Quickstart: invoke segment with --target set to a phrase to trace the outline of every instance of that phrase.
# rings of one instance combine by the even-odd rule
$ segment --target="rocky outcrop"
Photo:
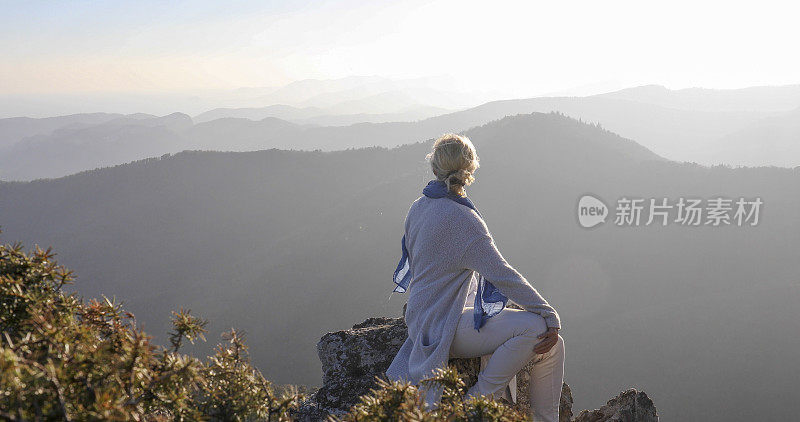
[[[323,385],[317,393],[317,402],[323,407],[333,410],[347,410],[358,402],[359,397],[374,387],[374,376],[385,377],[384,372],[389,366],[408,335],[402,318],[370,318],[349,330],[330,333],[323,336],[317,346],[323,370]]]
[[[317,346],[323,370],[323,386],[309,397],[294,416],[300,421],[313,422],[324,420],[328,414],[340,415],[345,413],[376,385],[375,376],[386,379],[384,373],[407,337],[407,329],[403,318],[370,318],[348,330],[329,333],[323,336]],[[632,389],[621,393],[599,409],[591,411],[583,411],[573,420],[571,389],[564,383],[562,390],[560,413],[560,422],[600,422],[604,421],[635,422],[645,422],[658,421],[658,416],[652,401],[644,393]],[[456,367],[468,386],[475,382],[480,368],[480,358],[468,359],[450,359],[449,364]],[[530,363],[517,375],[516,392],[517,401],[516,407],[526,413],[530,411],[526,393],[529,381],[528,374]]]
[[[572,422],[599,422],[603,421],[624,422],[628,421],[647,422],[657,422],[659,419],[654,405],[651,399],[643,392],[634,389],[630,389],[621,393],[616,397],[608,401],[607,404],[599,409],[590,411],[586,410],[582,411]]]

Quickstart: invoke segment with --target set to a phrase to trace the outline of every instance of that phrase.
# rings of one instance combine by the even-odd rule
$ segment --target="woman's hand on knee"
[[[533,347],[536,354],[542,354],[546,353],[557,343],[558,339],[558,328],[551,327],[544,333],[536,337],[544,339]]]

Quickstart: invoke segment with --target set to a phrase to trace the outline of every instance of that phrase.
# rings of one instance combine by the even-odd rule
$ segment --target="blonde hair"
[[[447,133],[438,138],[434,143],[432,151],[425,156],[430,162],[432,170],[437,179],[445,182],[449,191],[461,196],[467,195],[463,187],[470,185],[475,179],[473,174],[479,166],[479,159],[475,147],[468,137],[452,133]]]

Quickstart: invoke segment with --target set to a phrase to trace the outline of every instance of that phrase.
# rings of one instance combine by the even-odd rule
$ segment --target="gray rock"
[[[317,346],[323,370],[323,385],[317,393],[317,401],[322,407],[339,410],[347,410],[358,402],[359,397],[375,387],[374,376],[385,378],[384,373],[407,337],[407,328],[402,318],[370,318],[348,330],[329,333],[323,336]]]
[[[323,385],[304,402],[294,416],[298,421],[313,422],[325,420],[328,414],[341,415],[348,412],[351,407],[357,403],[362,395],[369,394],[370,389],[378,387],[374,377],[386,378],[384,373],[407,337],[407,328],[402,318],[377,317],[368,319],[350,329],[326,334],[320,340],[317,347],[323,370]],[[576,419],[572,420],[572,393],[566,382],[562,387],[560,422],[585,422],[616,421],[647,422],[659,420],[655,408],[645,393],[629,390],[622,393],[600,409],[592,411],[583,411]],[[480,358],[466,359],[450,359],[449,364],[457,368],[467,386],[475,384],[480,367]],[[530,413],[530,404],[527,399],[530,363],[517,375],[517,403],[513,406],[525,413]]]
[[[572,422],[657,422],[659,418],[653,402],[645,393],[634,389],[630,389],[621,393],[616,397],[608,401],[607,404],[599,409],[590,411],[586,410],[582,411]]]

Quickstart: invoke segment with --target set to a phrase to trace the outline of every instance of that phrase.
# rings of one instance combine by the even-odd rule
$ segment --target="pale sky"
[[[306,78],[331,79],[354,75],[377,75],[392,78],[449,76],[458,86],[503,92],[519,97],[548,93],[584,86],[629,86],[656,83],[672,88],[695,87],[723,88],[800,83],[800,68],[798,11],[791,2],[755,1],[740,4],[734,1],[478,1],[451,0],[371,1],[143,1],[0,1],[0,95],[15,95],[90,92],[139,92],[272,86]]]

